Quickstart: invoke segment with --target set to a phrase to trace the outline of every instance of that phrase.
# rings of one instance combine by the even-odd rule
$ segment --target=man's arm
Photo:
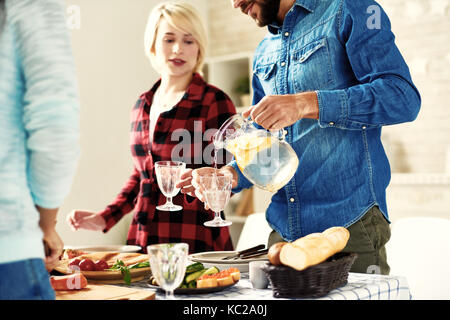
[[[319,90],[315,92],[303,92],[289,95],[271,96],[265,96],[261,87],[255,91],[258,95],[254,101],[254,106],[245,112],[244,116],[250,116],[259,124],[265,128],[275,130],[291,125],[300,119],[305,118],[318,119],[320,127],[335,127],[345,129],[361,130],[412,121],[416,118],[420,109],[421,101],[420,95],[411,78],[408,67],[396,45],[388,17],[380,7],[380,29],[369,29],[366,22],[369,17],[366,13],[368,7],[378,4],[371,0],[361,0],[359,1],[345,1],[345,5],[341,13],[339,29],[342,43],[346,48],[347,55],[355,75],[360,84],[342,90]],[[252,86],[258,88],[258,79],[254,77]]]
[[[358,1],[344,1],[345,4],[342,13],[340,29],[341,41],[345,46],[348,57],[354,73],[360,84],[341,90],[321,90],[317,91],[319,106],[319,122],[322,127],[334,126],[345,129],[354,129],[358,130],[413,121],[417,116],[420,109],[421,101],[420,95],[413,83],[408,67],[395,43],[389,19],[380,6],[371,0],[360,0]],[[369,16],[366,12],[369,7],[376,5],[380,10],[380,28],[368,29],[367,22]]]

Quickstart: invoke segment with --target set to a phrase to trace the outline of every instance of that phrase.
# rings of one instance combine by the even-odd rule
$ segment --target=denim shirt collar
[[[296,6],[302,7],[310,13],[314,12],[315,7],[316,9],[317,4],[317,0],[296,0],[292,7],[290,11]],[[277,34],[279,30],[282,26],[280,26],[276,21],[268,25],[268,29],[270,33],[275,34]],[[290,12],[286,13],[289,14],[289,13]]]

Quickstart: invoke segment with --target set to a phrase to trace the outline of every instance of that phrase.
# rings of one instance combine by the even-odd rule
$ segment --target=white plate
[[[83,250],[81,251],[88,252],[110,252],[108,251],[115,252],[127,253],[134,252],[138,252],[141,250],[141,246],[126,245],[90,245],[86,246],[65,246],[64,249]]]
[[[233,259],[223,260],[224,257],[230,256],[238,252],[236,251],[211,251],[209,252],[203,252],[191,254],[189,257],[193,261],[213,263],[228,264],[247,264],[251,261],[267,261],[268,259],[267,254],[262,255],[254,258],[242,259]]]
[[[267,253],[258,257],[246,259],[238,259],[222,260],[222,258],[226,257],[238,251],[211,251],[207,252],[196,253],[189,255],[189,259],[194,262],[201,262],[205,268],[213,267],[214,266],[218,268],[222,271],[232,267],[236,268],[242,273],[249,271],[249,262],[254,261],[268,261]]]

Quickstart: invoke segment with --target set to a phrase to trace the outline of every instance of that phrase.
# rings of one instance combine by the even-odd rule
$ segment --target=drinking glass
[[[211,175],[200,176],[200,182],[203,189],[203,194],[206,202],[210,209],[214,211],[215,215],[214,219],[206,222],[205,221],[204,225],[210,227],[222,227],[231,225],[233,223],[231,221],[223,220],[220,215],[220,212],[224,209],[230,198],[232,186],[232,177],[228,175],[221,175],[211,174]]]
[[[185,163],[177,161],[159,161],[155,163],[155,172],[157,180],[158,185],[161,191],[166,198],[166,204],[155,207],[159,210],[164,211],[177,211],[182,210],[182,206],[176,205],[172,203],[172,198],[179,193],[180,188],[176,188],[176,184],[180,181],[180,178],[186,167]]]
[[[189,247],[187,243],[164,243],[147,246],[147,251],[149,255],[149,259],[151,271],[158,284],[165,292],[166,299],[174,299],[174,291],[181,283],[185,274]]]

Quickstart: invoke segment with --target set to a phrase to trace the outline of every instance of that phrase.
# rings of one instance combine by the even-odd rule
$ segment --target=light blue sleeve
[[[35,204],[47,208],[55,208],[60,206],[70,190],[79,155],[79,104],[77,83],[69,33],[66,26],[65,9],[65,2],[61,0],[6,0],[6,7],[14,29],[18,54],[21,64],[26,90],[24,96],[23,123],[28,136],[26,145],[29,153],[29,160],[27,173],[29,186]]]

